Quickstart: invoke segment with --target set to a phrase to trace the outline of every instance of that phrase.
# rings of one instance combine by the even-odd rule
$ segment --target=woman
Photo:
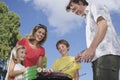
[[[38,24],[38,25],[34,27],[30,36],[27,37],[29,38],[24,38],[18,41],[17,44],[17,45],[21,45],[25,47],[26,49],[26,56],[24,64],[25,67],[30,67],[36,65],[39,67],[41,67],[42,63],[42,58],[43,58],[45,54],[45,50],[42,46],[42,44],[46,41],[47,35],[47,30],[46,26],[42,25],[43,24]]]

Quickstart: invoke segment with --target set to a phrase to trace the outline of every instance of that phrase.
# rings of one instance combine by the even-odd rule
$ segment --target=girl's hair
[[[33,28],[31,35],[30,33],[30,37],[29,35],[28,38],[31,42],[35,40],[35,36],[34,35],[37,30],[41,28],[45,30],[45,36],[38,44],[38,46],[40,46],[46,41],[48,33],[47,35],[48,30],[47,32],[47,27],[45,25],[39,24],[37,25]]]
[[[69,41],[67,41],[63,39],[59,40],[56,44],[56,48],[58,49],[58,45],[61,44],[63,44],[67,46],[67,48],[71,47],[70,46],[68,42]],[[68,49],[68,50],[69,50],[70,49]]]
[[[66,10],[69,11],[70,10],[70,6],[72,2],[78,4],[79,4],[79,1],[80,1],[84,4],[82,5],[88,5],[88,2],[85,0],[74,0],[70,0],[69,4],[67,5]]]
[[[26,48],[20,45],[15,46],[13,49],[12,48],[10,59],[14,59],[12,60],[16,63],[18,63],[18,58],[17,57],[19,48],[20,49],[24,49]],[[23,64],[23,62],[20,63]]]

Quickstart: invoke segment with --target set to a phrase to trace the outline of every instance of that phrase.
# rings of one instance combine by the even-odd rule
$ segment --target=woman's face
[[[39,28],[34,34],[34,36],[37,42],[38,40],[38,42],[44,39],[45,37],[45,33],[46,35],[45,29],[41,28]]]
[[[18,49],[17,54],[17,59],[20,61],[24,61],[24,60],[26,53],[25,49]]]
[[[68,54],[68,49],[66,45],[64,44],[59,44],[58,46],[58,50],[61,54],[63,56]]]
[[[77,3],[79,4],[72,2],[70,5],[70,10],[77,15],[84,16],[84,7],[82,2]]]

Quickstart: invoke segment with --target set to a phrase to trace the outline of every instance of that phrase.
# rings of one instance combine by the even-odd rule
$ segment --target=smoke
[[[46,16],[47,16],[49,24],[50,25],[53,27],[54,31],[58,33],[59,34],[63,35],[70,32],[70,31],[74,29],[79,29],[77,28],[78,26],[81,27],[83,19],[79,16],[79,17],[76,15],[71,14],[73,13],[68,12],[67,13],[65,9],[67,4],[68,4],[69,0],[23,0],[26,2],[32,2],[34,6],[35,9],[43,11]],[[105,1],[97,0],[88,0],[89,3],[93,3],[93,2],[99,5],[99,6],[104,5],[106,5],[111,12],[114,12],[112,11],[120,13],[120,1],[118,0],[103,0]]]

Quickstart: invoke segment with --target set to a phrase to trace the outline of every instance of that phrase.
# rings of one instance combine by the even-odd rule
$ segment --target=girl
[[[24,47],[19,45],[19,46],[14,47],[12,51],[11,52],[10,61],[8,67],[8,71],[6,76],[6,80],[24,80],[23,75],[21,75],[25,72],[26,68],[22,65],[24,64],[24,60],[26,53],[26,51]],[[13,65],[13,63],[14,63],[14,64]]]

